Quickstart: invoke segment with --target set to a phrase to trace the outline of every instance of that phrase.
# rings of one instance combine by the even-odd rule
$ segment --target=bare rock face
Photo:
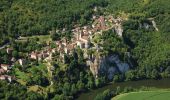
[[[126,63],[120,63],[118,64],[117,65],[117,66],[120,72],[123,73],[124,73],[129,70],[129,65]]]
[[[120,61],[119,57],[116,55],[111,55],[113,56],[103,57],[95,57],[94,60],[89,60],[87,61],[87,65],[91,66],[90,67],[90,69],[93,75],[94,75],[97,79],[98,75],[102,74],[106,74],[108,79],[111,79],[109,80],[113,79],[113,76],[117,73],[124,73],[129,70],[130,67],[129,67],[128,63],[124,63]]]
[[[116,26],[115,29],[115,30],[118,35],[118,36],[122,37],[123,31],[123,29],[121,25],[120,24]]]
[[[117,72],[117,68],[112,66],[112,67],[109,68],[107,74],[108,72],[108,78],[109,80],[113,79],[114,74]]]
[[[140,25],[140,29],[143,28],[149,30],[147,29],[154,28],[155,31],[159,31],[158,27],[157,27],[156,23],[153,18],[148,18],[147,22],[148,21],[149,22],[140,23],[139,27]]]

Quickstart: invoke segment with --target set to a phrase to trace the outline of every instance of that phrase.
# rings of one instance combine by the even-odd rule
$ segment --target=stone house
[[[12,76],[6,75],[1,75],[0,78],[0,80],[7,80],[8,82],[12,82],[13,78],[14,79]]]
[[[38,56],[36,52],[32,52],[30,55],[30,58],[35,60],[39,57],[36,56]]]
[[[0,75],[2,75],[6,73],[7,71],[1,68],[0,69]]]
[[[11,66],[7,64],[1,64],[1,68],[5,70],[6,71],[9,69],[11,69]]]
[[[23,66],[26,64],[26,60],[24,59],[20,59],[18,60],[20,65]]]
[[[12,48],[7,48],[6,51],[8,54],[11,54],[13,50]]]
[[[80,33],[78,42],[79,42],[80,45],[80,41],[82,46],[80,48],[86,47],[84,48],[89,48],[90,40],[90,38],[88,32],[82,32],[84,33]],[[84,46],[83,47],[83,45],[84,45]]]
[[[76,45],[77,44],[73,43],[71,44],[67,44],[67,45],[64,49],[65,53],[70,55],[71,53],[72,55],[72,52]]]

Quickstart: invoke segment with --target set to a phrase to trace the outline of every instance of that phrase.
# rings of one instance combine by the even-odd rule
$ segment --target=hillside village
[[[87,50],[90,49],[96,50],[98,53],[102,48],[97,43],[93,42],[93,37],[98,34],[102,34],[103,31],[106,31],[111,29],[116,32],[119,37],[121,37],[123,32],[123,30],[121,24],[123,20],[120,17],[116,18],[112,18],[114,17],[110,15],[106,16],[101,16],[93,15],[92,20],[93,21],[92,25],[89,25],[81,27],[76,27],[76,24],[74,29],[72,29],[73,37],[71,40],[72,41],[69,41],[65,38],[55,42],[56,46],[56,48],[51,48],[48,46],[44,49],[40,51],[33,51],[27,55],[31,59],[32,59],[40,61],[42,60],[47,61],[51,61],[53,60],[52,55],[54,53],[59,52],[60,56],[60,61],[65,62],[64,59],[64,54],[71,55],[75,48],[78,47],[83,50],[85,59],[87,59],[87,65],[89,65],[93,75],[97,77],[99,68],[99,64],[100,56],[96,57],[94,56],[96,55],[88,55]],[[22,67],[27,62],[24,58],[18,59],[13,58],[15,57],[11,57],[11,61],[14,63],[8,64],[1,64],[0,75],[1,75],[0,78],[2,80],[8,80],[11,82],[12,79],[16,79],[11,76],[6,75],[6,73],[10,71],[10,69],[17,60]],[[12,53],[13,48],[7,48],[6,51],[8,54]],[[56,31],[58,31],[57,29]]]
[[[166,89],[168,92],[170,86],[166,84],[169,80],[170,76],[170,29],[169,31],[170,23],[170,8],[168,0],[1,0],[0,5],[0,92],[0,99],[15,100],[102,100],[109,100],[114,97],[120,94],[130,94],[130,92],[134,92],[147,91],[151,90],[156,92],[158,88]],[[146,88],[137,89],[142,86],[148,86]],[[151,86],[155,87],[154,90]]]
[[[103,70],[108,70],[108,77],[112,78],[117,69],[114,68],[116,67],[103,67],[108,65],[104,64],[106,59],[110,59],[111,62],[115,62],[117,64],[118,68],[122,73],[126,72],[129,68],[129,65],[126,63],[122,63],[117,55],[114,55],[109,58],[103,56],[98,53],[97,55],[91,54],[88,53],[88,50],[93,50],[97,52],[98,52],[102,51],[103,47],[99,43],[94,42],[94,37],[97,35],[102,35],[104,31],[112,30],[113,32],[117,34],[117,36],[121,38],[123,33],[123,29],[122,24],[123,21],[127,20],[127,18],[119,17],[114,18],[112,15],[93,15],[92,18],[92,23],[93,24],[80,27],[81,26],[75,25],[74,27],[71,31],[73,35],[71,41],[65,38],[65,37],[58,41],[52,41],[55,43],[56,47],[54,48],[50,48],[49,43],[50,42],[47,42],[47,46],[41,50],[40,51],[36,50],[31,52],[32,53],[27,54],[27,57],[33,60],[49,62],[53,62],[53,54],[58,53],[59,53],[59,56],[58,61],[65,63],[65,56],[63,55],[72,55],[72,54],[77,47],[78,47],[82,50],[84,54],[83,55],[86,60],[86,65],[89,66],[91,71],[93,75],[97,78],[100,71]],[[0,79],[3,80],[7,80],[11,82],[11,81],[16,79],[15,76],[10,76],[5,73],[11,72],[10,71],[15,62],[18,62],[21,66],[25,66],[26,62],[27,62],[25,58],[16,59],[13,57],[11,57],[11,64],[1,64],[0,75]],[[156,24],[153,19],[150,19],[152,24],[156,31],[158,31],[158,29],[156,26]],[[6,50],[7,54],[11,54],[13,50],[13,48],[6,48]],[[144,25],[140,27],[145,27],[147,30],[150,24],[144,23]],[[67,29],[64,29],[60,32],[64,33]],[[56,29],[56,33],[60,31]],[[49,68],[53,68],[51,64]],[[24,37],[20,37],[18,40],[23,38]],[[127,52],[129,56],[130,58],[130,54]],[[49,71],[51,73],[52,73],[50,69]]]

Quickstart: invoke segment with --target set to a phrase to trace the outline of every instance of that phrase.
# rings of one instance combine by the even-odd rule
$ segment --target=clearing
[[[163,91],[162,90],[160,91],[147,91],[135,92],[122,94],[117,96],[111,99],[114,100],[168,100],[170,97],[170,91],[165,91],[167,90]]]
[[[50,35],[36,35],[34,36],[21,37],[15,41],[19,42],[23,42],[27,40],[28,39],[36,39],[37,38],[41,44],[43,42],[49,42],[53,40],[51,39]]]

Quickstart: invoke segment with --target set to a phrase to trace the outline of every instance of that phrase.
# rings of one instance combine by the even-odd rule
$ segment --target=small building
[[[98,7],[96,5],[94,8],[95,13],[96,12],[98,11]]]
[[[16,60],[13,56],[11,59],[11,62],[16,62]]]
[[[62,41],[60,40],[61,41],[57,41],[56,44],[59,49],[63,47]]]
[[[26,60],[24,59],[20,59],[18,60],[20,65],[23,66],[26,64]]]
[[[47,49],[47,54],[50,55],[52,51],[52,49],[50,48]]]
[[[37,58],[39,61],[43,60],[43,55],[44,54],[40,53],[38,55],[37,53]]]
[[[12,48],[7,48],[6,51],[8,54],[11,54],[13,50]]]
[[[41,57],[39,54],[39,59],[43,59],[49,56],[49,54],[47,53],[43,53]]]
[[[29,58],[34,59],[36,60],[37,58],[37,53],[33,52],[32,52],[30,56],[32,56]]]
[[[77,40],[77,46],[81,48],[81,49],[85,47],[85,46],[84,42],[83,42],[79,40],[78,42]]]
[[[6,73],[8,71],[3,70],[5,69],[0,68],[0,75],[2,75]]]
[[[52,53],[56,53],[56,49],[54,49],[56,48],[52,49]]]
[[[68,41],[65,37],[62,41],[62,45],[67,46]]]
[[[0,80],[5,80],[9,82],[12,82],[13,78],[14,79],[12,76],[6,75],[1,75],[0,78]]]
[[[71,53],[72,55],[72,52],[76,45],[75,43],[71,43],[73,44],[68,44],[67,47],[64,48],[65,53],[70,55]]]
[[[0,80],[6,80],[6,77],[3,75],[1,75],[0,78]]]
[[[46,41],[47,46],[51,45],[50,44],[50,41]]]
[[[1,68],[5,70],[6,71],[11,68],[11,66],[7,64],[1,64]]]
[[[94,20],[98,17],[94,15],[92,17],[93,21]]]
[[[105,18],[102,16],[100,16],[99,20],[101,29],[104,30],[105,30],[106,26],[105,28]]]

